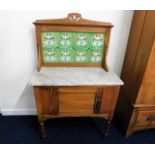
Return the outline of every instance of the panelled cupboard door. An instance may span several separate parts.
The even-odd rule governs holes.
[[[95,101],[96,92],[97,88],[95,87],[60,87],[58,91],[59,91],[59,109],[60,115],[63,114],[67,113],[70,114],[93,114],[94,105]]]
[[[66,114],[66,115],[70,114],[77,115],[79,114],[88,115],[96,113],[97,114],[108,114],[113,113],[117,96],[118,94],[119,87],[113,87],[115,86],[111,87],[62,87],[34,87],[35,94],[36,98],[38,114],[43,115],[62,115]],[[98,93],[99,91],[99,95],[98,97]]]
[[[66,113],[83,114],[93,114],[94,105],[95,101],[95,93],[60,93],[59,96],[59,111],[60,115],[62,113]]]

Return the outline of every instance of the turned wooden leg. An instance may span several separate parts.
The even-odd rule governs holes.
[[[45,138],[46,136],[45,129],[44,122],[40,122],[41,135],[42,138]]]
[[[104,133],[104,137],[108,137],[109,131],[111,126],[111,122],[112,121],[108,120],[106,129],[105,129]]]

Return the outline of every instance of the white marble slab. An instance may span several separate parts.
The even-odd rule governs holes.
[[[45,68],[41,68],[40,72],[35,71],[32,76],[30,82],[32,86],[97,86],[101,85],[105,86],[114,85],[123,85],[123,83],[119,77],[112,71],[107,72],[102,69],[103,68],[89,67],[49,67],[51,68],[47,67]]]

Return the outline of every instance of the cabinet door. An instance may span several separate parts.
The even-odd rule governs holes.
[[[60,88],[59,89],[59,111],[61,115],[65,114],[78,115],[93,114],[94,103],[95,103],[96,88],[90,87],[62,87]]]
[[[141,85],[139,91],[136,102],[136,104],[154,106],[155,104],[155,39],[154,41],[151,52],[150,53],[150,57],[149,57],[147,66],[145,71],[143,80]]]
[[[114,108],[115,108],[116,100],[118,95],[119,87],[115,87],[111,86],[113,87],[71,87],[59,88],[59,110],[60,114],[70,113],[71,114],[85,114],[83,115],[92,114],[113,114]]]

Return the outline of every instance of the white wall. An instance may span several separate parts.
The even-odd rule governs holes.
[[[37,63],[36,45],[34,25],[31,23],[37,19],[50,18],[61,18],[65,16],[70,12],[75,12],[73,11],[11,11],[0,11],[0,108],[3,115],[14,115],[35,114],[35,103],[34,96],[32,88],[28,83],[32,73]],[[110,44],[108,59],[108,63],[111,68],[119,75],[120,75],[126,47],[130,28],[133,14],[133,11],[79,11],[85,18],[104,21],[109,21],[115,26],[112,30]]]

